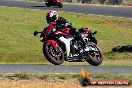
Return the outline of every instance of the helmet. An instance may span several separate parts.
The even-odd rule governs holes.
[[[56,11],[52,10],[48,12],[46,16],[47,23],[55,21],[58,19],[58,13]]]

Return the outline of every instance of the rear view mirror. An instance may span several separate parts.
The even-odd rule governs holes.
[[[37,31],[34,31],[34,36],[35,36],[39,33]]]
[[[97,33],[97,32],[96,30],[93,34],[93,35]]]

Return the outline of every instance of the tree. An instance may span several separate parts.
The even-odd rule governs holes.
[[[124,1],[122,0],[108,0],[108,4],[110,4],[115,5],[115,4],[119,5]]]
[[[97,1],[101,4],[103,4],[107,1],[105,0],[99,0]]]

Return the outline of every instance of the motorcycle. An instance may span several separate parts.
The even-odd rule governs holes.
[[[101,64],[103,60],[101,51],[100,50],[97,46],[97,41],[94,36],[97,32],[96,30],[93,34],[90,29],[87,33],[85,33],[81,30],[87,29],[89,28],[83,28],[79,29],[80,34],[82,35],[84,40],[87,44],[87,46],[89,50],[87,51],[85,51],[81,45],[81,42],[76,40],[73,35],[69,34],[69,28],[67,27],[63,28],[63,30],[55,29],[53,25],[51,23],[51,25],[45,28],[43,32],[38,32],[36,31],[34,32],[34,36],[35,36],[39,33],[40,33],[41,41],[42,43],[43,41],[43,53],[47,60],[50,62],[55,65],[59,65],[63,63],[64,61],[75,62],[82,62],[86,61],[90,64],[94,66],[97,66]]]
[[[45,3],[47,7],[54,6],[58,6],[60,8],[64,7],[63,6],[62,2],[60,1],[62,0],[46,0]]]

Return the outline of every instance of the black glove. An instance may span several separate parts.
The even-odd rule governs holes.
[[[65,25],[65,27],[71,27],[72,25],[72,23],[71,22],[67,22]]]

